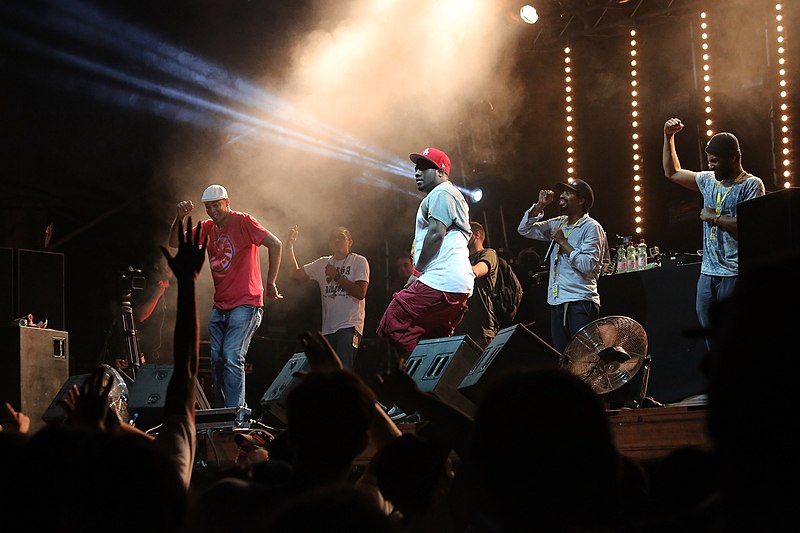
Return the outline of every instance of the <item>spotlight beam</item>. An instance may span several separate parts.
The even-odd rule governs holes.
[[[6,5],[4,11],[39,29],[45,29],[49,37],[55,33],[84,42],[89,41],[148,69],[146,74],[164,73],[174,81],[168,85],[129,74],[117,68],[49,46],[14,32],[4,31],[0,34],[28,51],[127,86],[134,90],[128,93],[100,83],[89,93],[106,101],[210,128],[229,127],[234,134],[226,144],[241,142],[249,135],[377,169],[398,176],[409,177],[408,164],[396,157],[364,144],[348,134],[319,121],[245,79],[187,52],[162,41],[155,36],[104,14],[80,1],[52,3],[53,9],[42,13]],[[237,110],[196,93],[200,88],[220,97],[263,112],[276,118],[292,122],[294,129]],[[194,107],[225,118],[221,120],[202,116]],[[298,124],[304,129],[313,131],[315,135],[308,134],[296,128]],[[335,143],[319,138],[320,133]]]

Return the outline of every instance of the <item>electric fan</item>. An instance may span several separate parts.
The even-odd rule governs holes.
[[[104,383],[108,383],[108,380],[111,380],[113,384],[109,393],[108,399],[109,409],[115,411],[121,422],[128,422],[130,419],[127,402],[129,393],[127,385],[119,371],[106,364],[102,364],[105,376]]]
[[[596,320],[583,327],[568,344],[563,353],[563,366],[579,377],[597,393],[601,395],[614,391],[630,381],[644,365],[649,371],[649,361],[647,335],[641,325],[633,319],[622,316],[608,316]]]

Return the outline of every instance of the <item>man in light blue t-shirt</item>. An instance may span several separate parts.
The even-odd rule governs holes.
[[[682,169],[676,152],[674,136],[685,127],[679,118],[670,118],[664,125],[664,137],[662,159],[665,176],[672,181],[688,189],[701,192],[704,203],[699,215],[703,225],[703,250],[701,272],[697,285],[696,310],[701,327],[707,330],[711,327],[711,309],[715,304],[730,297],[734,290],[739,273],[738,253],[737,204],[765,194],[765,187],[761,179],[743,170],[738,139],[732,133],[722,132],[710,137],[705,150],[710,171],[698,172]],[[706,337],[707,349],[711,349],[710,340]]]

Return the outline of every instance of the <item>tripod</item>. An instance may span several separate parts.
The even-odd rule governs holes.
[[[131,302],[132,290],[125,290],[122,294],[121,314],[122,318],[123,334],[125,342],[125,349],[129,368],[132,380],[135,380],[141,361],[141,352],[135,324]]]

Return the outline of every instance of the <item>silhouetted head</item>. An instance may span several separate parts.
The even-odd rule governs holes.
[[[586,527],[610,526],[617,517],[618,505],[618,457],[602,401],[590,387],[576,376],[560,368],[542,368],[519,371],[499,379],[490,388],[477,410],[475,424],[474,459],[489,494],[498,510],[498,518],[506,522],[508,527],[536,524],[541,526],[559,524]]]
[[[299,463],[310,464],[347,465],[366,447],[368,440],[368,431],[375,415],[374,395],[367,385],[352,372],[342,370],[328,373],[314,372],[303,378],[299,384],[292,389],[287,398],[287,421],[289,442],[293,452],[295,467]]]

